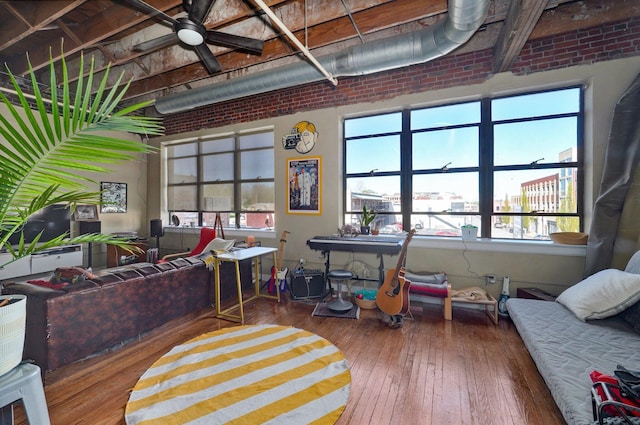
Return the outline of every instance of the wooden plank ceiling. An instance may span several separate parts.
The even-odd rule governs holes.
[[[27,68],[26,54],[44,87],[49,81],[47,64],[49,57],[59,58],[63,51],[70,67],[70,75],[76,75],[80,54],[94,58],[96,69],[103,70],[110,62],[116,71],[109,74],[114,77],[121,72],[134,83],[127,94],[130,102],[151,99],[179,90],[224,81],[295,61],[304,60],[293,44],[274,26],[253,0],[217,0],[205,22],[206,28],[263,40],[264,48],[262,55],[249,54],[238,50],[209,45],[222,67],[221,73],[209,74],[193,51],[179,44],[152,51],[136,52],[133,46],[173,32],[171,27],[132,6],[129,0],[83,0],[27,1],[0,1],[0,58],[14,74],[24,75]],[[316,56],[337,52],[351,45],[422,29],[444,18],[447,11],[447,0],[269,0],[265,2],[306,47]],[[495,72],[507,72],[526,41],[580,28],[584,28],[640,15],[638,0],[493,0],[483,27],[462,50],[493,48]],[[148,4],[175,18],[186,16],[182,0],[147,0]],[[10,88],[6,70],[0,71],[0,89]]]

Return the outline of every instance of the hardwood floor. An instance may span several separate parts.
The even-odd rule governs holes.
[[[247,324],[275,324],[295,326],[323,336],[342,350],[351,365],[352,382],[349,403],[336,425],[385,424],[401,425],[405,424],[560,425],[565,423],[512,323],[502,318],[496,327],[483,312],[454,306],[453,321],[445,321],[438,305],[430,306],[425,314],[420,307],[411,308],[416,322],[406,320],[402,329],[390,329],[379,322],[379,313],[375,310],[361,310],[360,320],[310,317],[315,304],[291,301],[285,296],[281,304],[262,299],[246,304]],[[205,332],[236,325],[227,321],[214,319],[214,309],[206,309],[191,316],[171,322],[118,349],[64,367],[47,374],[45,392],[53,425],[97,424],[125,424],[124,413],[130,390],[148,367],[171,348]],[[16,407],[16,424],[26,424],[21,407]]]

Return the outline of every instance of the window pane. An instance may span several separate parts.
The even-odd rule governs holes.
[[[345,120],[345,137],[349,138],[358,136],[389,133],[396,132],[400,132],[402,128],[402,116],[400,112],[387,114]]]
[[[400,176],[382,176],[384,177],[347,178],[347,200],[362,199],[367,199],[372,202],[376,202],[383,199],[392,200],[394,204],[400,205]],[[362,209],[362,204],[354,204],[352,201],[351,207],[358,211]]]
[[[241,179],[245,180],[250,179],[255,179],[259,178],[264,179],[270,179],[274,178],[274,153],[272,149],[260,150],[244,151],[240,153],[241,169]]]
[[[227,138],[225,139],[218,139],[201,142],[201,153],[204,154],[234,151],[235,142],[234,138]]]
[[[390,234],[394,234],[402,231],[402,218],[401,214],[385,214],[379,213],[370,225],[371,229],[378,229],[379,233]],[[354,214],[345,214],[345,224],[351,224],[359,233],[361,214],[354,213]]]
[[[393,233],[401,231],[402,216],[393,212],[400,212],[399,193],[397,197],[391,196],[385,196],[368,193],[352,192],[349,197],[350,209],[355,214],[347,214],[345,223],[349,223],[359,228],[360,224],[361,212],[364,206],[369,210],[375,211],[377,215],[373,222],[370,224],[371,228],[376,228],[384,233]],[[390,179],[386,177],[382,179]]]
[[[197,188],[194,184],[189,186],[168,186],[168,209],[178,211],[197,211]]]
[[[202,186],[203,199],[202,200],[202,207],[204,211],[216,212],[225,211],[233,211],[234,207],[234,185],[231,183],[227,184],[208,184]]]
[[[477,127],[464,128],[418,133],[413,135],[413,170],[428,169],[440,169],[445,166],[452,167],[478,167],[478,155],[479,131]]]
[[[498,216],[493,218],[493,226],[492,237],[498,238],[515,239],[540,240],[549,240],[549,234],[554,232],[569,231],[575,232],[579,231],[579,217],[549,216]]]
[[[191,143],[180,144],[170,145],[167,146],[167,157],[172,158],[197,155],[198,151],[198,144],[195,142]]]
[[[564,177],[560,178],[563,169],[545,169],[543,170],[504,171],[494,173],[494,212],[558,212],[577,213],[577,196],[575,180],[576,173],[564,173]]]
[[[457,125],[475,123],[480,123],[480,102],[467,103],[428,108],[419,110],[411,111],[411,130],[434,128]]]
[[[242,202],[241,209],[245,211],[274,211],[275,200],[274,197],[274,182],[262,182],[258,183],[244,183],[240,185]],[[317,188],[315,193],[311,193],[312,201],[313,203],[315,197],[315,205],[317,205]]]
[[[567,160],[566,152],[577,152],[577,117],[541,120],[495,125],[494,130],[495,134],[494,157],[494,165],[504,165],[529,164],[535,161],[539,164],[546,163],[553,163]],[[572,161],[578,161],[574,153]]]
[[[501,120],[550,115],[566,113],[577,113],[580,109],[580,88],[578,88],[539,93],[496,99],[492,101],[492,120]]]
[[[259,148],[274,147],[274,137],[273,132],[266,132],[264,133],[250,134],[239,136],[239,148],[242,150],[248,149]]]
[[[473,225],[478,227],[478,234],[481,234],[480,215],[446,215],[424,214],[415,214],[411,216],[412,227],[416,229],[416,234],[428,236],[438,236],[461,237],[462,233],[460,228],[464,225]]]
[[[413,189],[412,212],[475,212],[479,211],[479,196],[478,173],[473,172],[471,173],[449,173],[426,175],[417,175],[413,177]]]
[[[202,157],[203,165],[203,181],[228,181],[234,179],[234,154],[232,153],[225,154],[209,155]]]
[[[227,213],[218,213],[205,212],[203,215],[203,226],[208,227],[214,227],[215,225],[216,215],[219,215],[222,223],[223,227],[230,227],[230,216],[233,214]]]
[[[182,212],[172,211],[170,216],[174,216],[178,217],[179,223],[180,226],[189,227],[194,227],[198,225],[198,213],[194,211],[186,212]]]
[[[197,181],[197,157],[189,157],[191,158],[173,159],[167,160],[168,184],[193,183]]]
[[[275,226],[273,213],[242,213],[243,219],[241,220],[241,227],[256,229],[273,229]]]
[[[386,136],[384,137],[376,137],[361,139],[350,140],[346,142],[347,174],[360,173],[368,172],[372,170],[381,171],[398,171],[400,168],[400,136]]]

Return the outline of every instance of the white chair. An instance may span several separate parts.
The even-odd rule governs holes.
[[[34,364],[26,363],[21,363],[9,372],[0,376],[0,424],[5,425],[9,425],[13,424],[12,404],[21,399],[23,404],[26,415],[30,425],[50,425],[50,421],[43,387],[40,368]]]

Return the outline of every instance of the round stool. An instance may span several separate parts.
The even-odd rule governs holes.
[[[335,281],[337,284],[337,299],[332,301],[327,304],[327,308],[333,311],[342,312],[346,312],[350,310],[353,306],[352,302],[347,301],[342,298],[342,283],[353,278],[353,274],[347,270],[343,270],[338,269],[332,270],[328,273],[328,278],[331,282]]]

